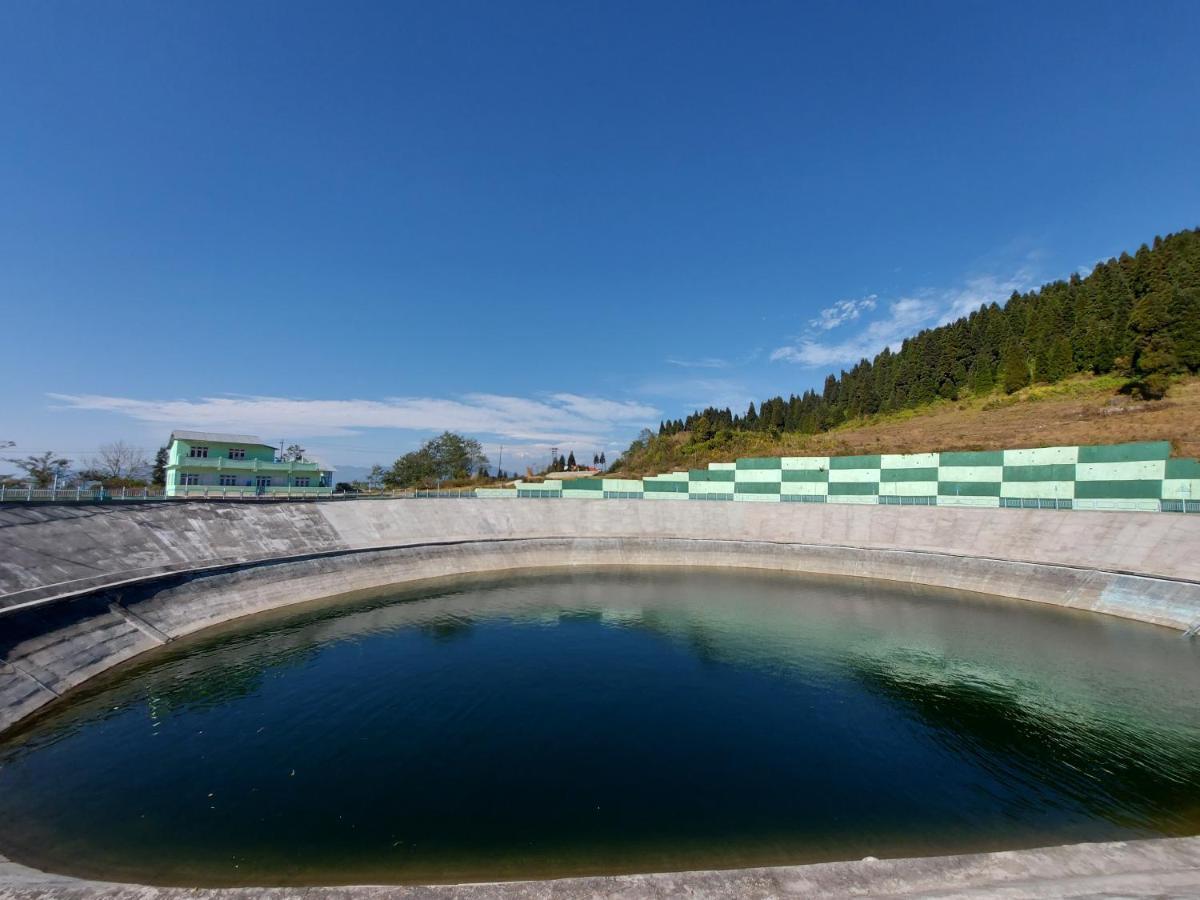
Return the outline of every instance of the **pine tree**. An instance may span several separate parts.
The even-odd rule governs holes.
[[[972,393],[979,397],[991,393],[994,386],[994,375],[990,358],[986,354],[980,353],[976,358],[970,374],[970,386]]]
[[[169,448],[163,445],[156,453],[155,459],[152,471],[152,477],[151,481],[152,485],[160,487],[165,486],[166,482],[166,470],[169,460]]]
[[[1068,337],[1062,335],[1055,341],[1049,358],[1051,382],[1056,382],[1070,375],[1074,370],[1074,362],[1071,345]]]
[[[1005,351],[1001,364],[1001,373],[1002,381],[1005,392],[1010,394],[1030,384],[1030,373],[1027,359],[1018,344],[1012,343]]]

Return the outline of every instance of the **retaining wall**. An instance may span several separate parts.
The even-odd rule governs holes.
[[[913,505],[1200,512],[1200,461],[1171,457],[1168,441],[1102,445],[1066,446],[984,451],[796,457],[753,457],[637,479],[592,477],[529,483],[518,481],[513,488],[480,488],[477,493],[483,497],[679,500],[730,500],[735,501]]]
[[[1200,621],[1200,517],[1147,514],[923,507],[607,502],[516,503],[503,500],[369,500],[317,505],[150,504],[133,507],[54,506],[0,509],[0,730],[96,674],[170,640],[239,616],[352,591],[447,575],[567,565],[729,566],[877,578],[948,587],[1084,609],[1184,629]]]

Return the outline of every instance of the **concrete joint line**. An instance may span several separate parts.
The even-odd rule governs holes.
[[[152,639],[164,645],[173,639],[117,602],[109,603],[109,610],[120,617],[139,631]]]
[[[62,694],[57,690],[43,682],[31,673],[26,671],[14,662],[9,661],[1,664],[31,681],[43,690],[48,692],[57,698]]]

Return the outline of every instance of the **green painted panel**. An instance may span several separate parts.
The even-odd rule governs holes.
[[[829,464],[829,459],[826,455],[821,457],[785,457],[781,458],[782,466],[783,470],[800,469],[814,470],[821,469],[827,469]]]
[[[830,469],[879,469],[881,462],[881,455],[865,455],[834,457],[830,457]]]
[[[1168,479],[1162,481],[1162,499],[1178,502],[1184,500],[1190,503],[1200,504],[1200,478],[1195,479]]]
[[[603,480],[595,478],[578,478],[570,481],[564,485],[564,490],[593,491],[603,491]]]
[[[1160,499],[1162,492],[1162,481],[1156,480],[1124,480],[1080,481],[1075,484],[1075,496],[1079,499]]]
[[[903,468],[881,469],[880,475],[883,482],[901,482],[938,481],[938,467],[929,468],[919,467],[917,468]]]
[[[880,494],[890,496],[937,496],[937,481],[933,481],[905,482],[901,481],[895,482],[888,481],[880,483]]]
[[[781,469],[782,463],[781,458],[777,457],[765,457],[763,458],[739,458],[736,462],[736,468],[742,470]]]
[[[1066,481],[1021,482],[1003,482],[1000,495],[1005,498],[1067,499],[1073,499],[1076,481]]]
[[[740,483],[745,482],[769,482],[780,483],[783,470],[777,469],[753,469],[751,470],[737,470],[735,481]]]
[[[1170,454],[1170,444],[1164,440],[1156,442],[1141,442],[1111,445],[1100,445],[1080,446],[1078,461],[1084,463],[1128,462],[1159,460],[1166,460]]]
[[[826,494],[828,490],[828,486],[826,482],[785,482],[780,484],[780,493],[784,495],[803,495]],[[1196,496],[1200,496],[1199,492]]]
[[[605,491],[623,492],[636,492],[640,494],[642,491],[642,482],[636,479],[607,478],[603,480],[603,486]]]
[[[999,497],[1001,493],[1001,482],[948,481],[940,481],[938,485],[938,495],[949,497],[959,496],[966,497]]]
[[[1136,461],[1093,463],[1081,463],[1076,466],[1076,481],[1114,481],[1162,479],[1165,475],[1166,460],[1149,460],[1147,461]]]
[[[1076,472],[1074,464],[1046,464],[1032,465],[1005,465],[1003,471],[1003,480],[1011,482],[1074,481]]]
[[[1004,466],[1004,451],[967,451],[965,452],[941,452],[940,457],[940,466],[978,467],[983,466]]]
[[[643,480],[643,491],[646,493],[686,493],[688,489],[688,483],[684,481],[663,480],[659,481],[651,480]]]
[[[1004,451],[1005,465],[1014,465],[1075,464],[1078,460],[1078,446],[1066,446],[1064,447],[1054,447],[1019,449],[1009,449]]]
[[[878,483],[880,479],[880,468],[855,468],[853,469],[839,469],[831,470],[829,474],[829,482],[867,482]]]
[[[727,494],[733,494],[735,486],[731,480],[727,482],[689,482],[689,493],[694,494],[720,493]]]
[[[1167,479],[1200,479],[1200,461],[1186,458],[1167,459],[1165,473]]]
[[[938,453],[918,453],[914,454],[882,454],[881,459],[881,467],[898,469],[935,467],[939,464]]]
[[[939,480],[951,482],[1000,482],[1003,478],[1003,466],[950,466],[944,465],[939,467]]]
[[[689,480],[693,482],[732,482],[735,478],[735,471],[727,469],[721,470],[711,470],[693,469],[689,471]]]
[[[780,494],[780,482],[740,482],[735,484],[735,492],[738,494]]]
[[[829,487],[829,496],[869,496],[878,494],[878,484],[874,482],[830,482]]]
[[[828,472],[819,470],[811,470],[798,469],[794,470],[782,470],[782,482],[810,482],[823,483],[828,480]]]

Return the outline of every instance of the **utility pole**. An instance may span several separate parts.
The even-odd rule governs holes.
[[[497,466],[497,478],[502,471],[502,467],[503,445],[500,445],[499,452],[499,456]]]
[[[551,463],[548,471],[553,471],[558,459],[558,455],[559,447],[551,447]]]

